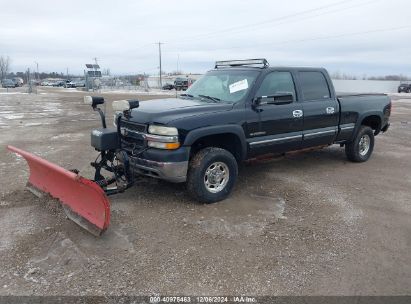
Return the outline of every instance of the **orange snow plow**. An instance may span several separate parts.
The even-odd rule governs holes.
[[[59,166],[30,153],[12,146],[6,147],[11,151],[25,158],[30,168],[30,175],[27,186],[30,191],[40,197],[43,193],[49,194],[53,197],[59,199],[67,216],[79,225],[98,237],[108,228],[110,221],[110,204],[107,196],[123,192],[134,184],[134,176],[129,168],[129,157],[126,149],[122,147],[122,140],[120,126],[122,115],[129,116],[129,111],[139,106],[139,100],[119,101],[120,109],[124,111],[117,114],[116,122],[117,129],[110,129],[106,127],[105,113],[97,106],[105,103],[103,97],[84,96],[84,102],[92,106],[93,110],[98,112],[103,126],[91,131],[91,146],[100,153],[95,162],[89,163],[95,170],[93,181],[80,176],[78,170],[67,170]],[[103,177],[102,170],[112,175],[108,177]]]
[[[25,158],[30,168],[30,176],[27,185],[30,191],[37,195],[44,193],[50,194],[53,197],[59,199],[62,204],[64,210],[69,218],[94,235],[99,236],[108,228],[110,220],[110,204],[104,191],[98,184],[75,173],[58,166],[37,156],[12,146],[7,146],[9,150]]]

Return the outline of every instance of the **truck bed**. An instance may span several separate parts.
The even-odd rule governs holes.
[[[391,100],[387,94],[375,93],[362,93],[360,94],[356,93],[342,94],[340,93],[336,95],[340,108],[340,117],[339,121],[340,131],[336,141],[339,142],[352,139],[365,116],[377,116],[380,120],[379,126],[377,133],[387,125],[390,112],[390,104]]]

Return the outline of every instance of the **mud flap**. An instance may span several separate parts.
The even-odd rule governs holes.
[[[8,150],[17,153],[25,158],[30,168],[30,175],[28,183],[28,187],[32,190],[48,193],[53,197],[59,199],[68,217],[82,227],[97,236],[101,235],[108,227],[110,220],[110,204],[106,195],[103,190],[96,183],[77,174],[45,160],[37,156],[12,146],[7,146]]]

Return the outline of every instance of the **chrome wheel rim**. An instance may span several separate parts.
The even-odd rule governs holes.
[[[365,156],[368,152],[370,148],[370,139],[369,135],[365,134],[360,138],[359,145],[359,154],[363,156]]]
[[[204,177],[204,183],[207,190],[212,193],[217,193],[221,191],[225,188],[228,183],[229,179],[229,169],[227,165],[225,163],[221,162],[214,162],[209,166],[205,172]]]

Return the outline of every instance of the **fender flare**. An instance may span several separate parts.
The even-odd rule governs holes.
[[[189,132],[185,138],[183,146],[190,146],[197,140],[203,137],[212,135],[216,135],[220,134],[229,133],[233,134],[239,138],[242,149],[241,158],[244,160],[247,154],[247,143],[244,131],[242,127],[238,125],[220,125],[218,126],[212,126],[195,129]]]
[[[359,116],[355,125],[355,127],[351,136],[350,141],[352,141],[355,137],[359,130],[361,126],[362,121],[367,117],[370,116],[377,116],[381,119],[380,120],[382,124],[383,118],[380,112],[376,111],[370,111],[372,112],[367,112],[362,114]],[[380,129],[375,131],[378,133],[377,134],[380,132],[382,125],[380,125]]]

